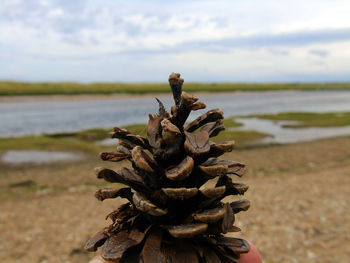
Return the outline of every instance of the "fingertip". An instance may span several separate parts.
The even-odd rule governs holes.
[[[111,261],[106,261],[99,255],[97,256],[96,256],[89,261],[89,263],[114,263]]]
[[[101,257],[100,256],[96,256],[90,260],[89,263],[103,263],[103,261]]]
[[[249,252],[245,254],[241,254],[239,261],[239,263],[262,263],[262,258],[256,247],[250,242],[248,240],[248,242],[250,246],[250,250]]]

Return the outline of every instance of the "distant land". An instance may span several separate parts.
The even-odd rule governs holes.
[[[169,85],[166,83],[91,83],[87,84],[70,82],[39,82],[41,83],[27,82],[0,81],[0,96],[44,95],[67,95],[90,94],[116,94],[118,93],[131,94],[169,93]],[[185,82],[183,88],[188,92],[220,92],[243,91],[262,91],[285,90],[350,90],[350,83],[203,83]]]

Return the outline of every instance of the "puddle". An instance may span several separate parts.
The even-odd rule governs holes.
[[[118,144],[118,140],[114,138],[115,139],[109,138],[108,138],[98,141],[95,142],[96,144],[104,146],[114,146],[112,145],[116,146]]]
[[[1,160],[6,163],[16,164],[27,163],[31,163],[38,164],[54,162],[59,161],[73,161],[78,160],[83,158],[83,155],[67,152],[50,151],[28,150],[12,150],[8,151],[3,155]]]
[[[255,118],[237,118],[236,120],[244,125],[241,127],[235,128],[232,130],[254,130],[260,132],[271,134],[272,136],[261,139],[260,142],[265,143],[293,143],[297,142],[308,141],[339,136],[343,136],[350,135],[350,126],[336,127],[314,128],[283,128],[282,125],[296,123],[293,121],[274,121]]]

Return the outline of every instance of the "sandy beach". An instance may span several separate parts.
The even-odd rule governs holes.
[[[244,197],[251,201],[251,209],[236,216],[236,225],[242,229],[239,236],[254,242],[259,249],[266,263],[292,263],[297,262],[320,263],[349,262],[350,256],[348,231],[349,227],[350,181],[350,137],[343,137],[303,143],[238,150],[228,154],[225,158],[240,161],[248,165],[248,172],[241,178],[233,178],[238,182],[242,182],[251,186]],[[104,220],[105,215],[117,207],[121,200],[108,200],[102,203],[93,198],[95,190],[101,187],[100,183],[93,174],[93,167],[103,165],[95,153],[86,160],[43,165],[11,165],[0,163],[0,167],[3,172],[0,178],[1,195],[0,202],[0,230],[3,242],[0,247],[0,258],[8,263],[23,262],[33,263],[42,262],[65,262],[76,263],[87,262],[94,254],[83,251],[84,244],[89,237],[109,223]],[[34,185],[17,184],[32,179]],[[112,164],[116,170],[123,164]]]

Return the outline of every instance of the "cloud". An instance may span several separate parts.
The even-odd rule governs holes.
[[[246,36],[226,38],[218,40],[210,40],[187,42],[182,44],[181,48],[188,48],[190,47],[198,49],[203,48],[207,49],[211,47],[219,48],[240,48],[244,49],[249,48],[276,47],[286,47],[301,46],[313,44],[322,44],[350,40],[350,27],[345,29],[337,29],[311,30],[300,31],[277,34],[257,34]],[[317,55],[320,55],[319,51]]]
[[[342,57],[350,59],[347,48],[338,48],[350,40],[350,21],[348,17],[350,10],[350,2],[346,0],[304,0],[286,1],[268,0],[264,1],[256,0],[237,1],[221,0],[213,1],[203,0],[175,1],[171,2],[154,0],[149,1],[91,0],[2,0],[0,4],[0,46],[3,68],[0,73],[4,78],[13,76],[25,78],[51,79],[56,77],[71,78],[76,75],[78,80],[89,78],[101,80],[113,80],[115,75],[105,69],[106,60],[111,62],[110,67],[116,67],[122,71],[128,69],[148,80],[148,76],[142,73],[152,68],[156,70],[173,66],[184,67],[180,61],[173,62],[181,57],[188,68],[192,70],[198,67],[204,70],[198,62],[197,53],[217,61],[210,67],[205,68],[212,73],[212,79],[222,80],[231,78],[230,67],[236,66],[225,58],[245,60],[246,65],[245,70],[255,72],[251,79],[261,78],[256,67],[256,60],[269,61],[276,59],[278,63],[285,63],[287,71],[298,71],[299,63],[312,64],[312,58],[321,57],[326,68],[330,65],[341,73],[350,69],[345,63],[340,66],[332,62],[335,57]],[[40,73],[33,72],[29,67],[43,68]],[[269,76],[273,75],[275,65],[271,65],[270,72],[264,72]],[[304,70],[314,76],[312,69],[305,66]],[[124,72],[120,78],[134,75]],[[94,71],[87,76],[90,67],[94,67]],[[220,65],[220,60],[224,61],[226,68]],[[97,69],[103,69],[104,73],[98,74]],[[285,76],[298,76],[286,73]],[[224,76],[219,72],[226,72]],[[124,65],[120,68],[118,63]],[[69,72],[64,69],[69,67]]]
[[[320,49],[313,49],[309,51],[309,54],[314,55],[319,57],[323,57],[323,58],[328,56],[329,54],[330,53],[326,50]]]
[[[290,53],[291,52],[285,49],[276,48],[272,47],[273,48],[268,48],[268,51],[272,54],[276,55],[277,56],[288,56]]]

